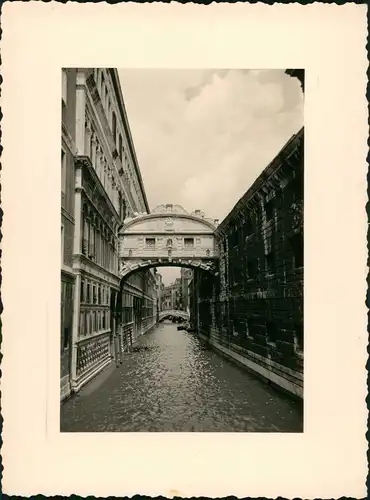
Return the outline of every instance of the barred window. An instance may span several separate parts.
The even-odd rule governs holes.
[[[145,242],[146,248],[154,248],[155,246],[156,241],[155,238],[145,238]]]
[[[194,245],[194,238],[184,238],[184,246],[187,247],[193,247]]]
[[[274,274],[276,269],[275,261],[275,257],[273,252],[269,252],[265,257],[265,263],[266,273],[270,275]]]
[[[266,325],[266,327],[267,341],[275,344],[278,338],[278,329],[275,323],[268,321]]]
[[[269,200],[271,201],[265,203],[265,207],[266,219],[268,221],[272,219],[274,215],[274,211],[273,200]]]
[[[296,234],[290,238],[290,243],[293,251],[294,261],[294,267],[296,268],[303,267],[304,261],[304,245],[303,234],[301,233],[297,233],[299,234]]]

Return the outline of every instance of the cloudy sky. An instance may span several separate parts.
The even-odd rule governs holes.
[[[123,69],[119,74],[132,134],[149,204],[151,209],[162,203],[181,204],[188,212],[200,207],[207,216],[222,220],[281,148],[303,124],[303,97],[299,81],[286,75],[283,70],[193,70]],[[165,282],[175,278],[179,273],[176,268],[161,269]]]

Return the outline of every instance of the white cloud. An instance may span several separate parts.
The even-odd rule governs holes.
[[[149,203],[152,208],[161,203],[176,203],[191,211],[196,208],[204,210],[207,215],[222,220],[287,141],[303,125],[303,103],[302,92],[298,80],[285,74],[283,70],[249,71],[245,70],[119,70],[124,97],[136,150]]]

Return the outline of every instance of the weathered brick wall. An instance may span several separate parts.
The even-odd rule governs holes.
[[[199,332],[231,350],[253,358],[255,362],[277,372],[283,377],[294,380],[295,384],[302,386],[303,357],[303,135],[303,129],[286,146],[261,175],[219,227],[217,233],[220,255],[220,275],[211,292],[209,277],[202,272],[195,275],[195,292],[199,306]]]

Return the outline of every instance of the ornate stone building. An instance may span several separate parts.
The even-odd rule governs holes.
[[[148,212],[149,209],[126,114],[118,74],[115,69],[79,69],[65,72],[69,76],[67,97],[74,109],[67,112],[75,140],[74,158],[70,154],[70,183],[71,191],[68,208],[73,213],[68,228],[68,241],[74,242],[68,253],[71,264],[73,252],[73,274],[74,279],[73,302],[68,310],[73,312],[73,325],[71,339],[72,348],[68,374],[64,371],[62,399],[72,391],[76,391],[109,363],[118,344],[115,340],[118,326],[122,327],[123,321],[134,324],[130,342],[155,322],[156,304],[155,280],[153,271],[139,273],[122,282],[119,272],[118,257],[118,230],[127,216],[132,216],[138,212]],[[72,75],[75,81],[75,85],[69,85]],[[68,387],[64,380],[68,377]]]
[[[213,278],[211,274],[198,271],[194,273],[191,287],[191,321],[202,337],[227,356],[257,373],[275,385],[299,397],[303,395],[303,234],[304,129],[294,136],[258,178],[215,231],[219,249],[219,277]]]
[[[74,167],[75,147],[76,107],[76,69],[62,69],[62,97],[61,101],[62,113],[61,140],[61,336],[60,340],[61,360],[60,372],[61,378],[61,391],[62,397],[70,392],[70,381],[71,359],[74,281],[75,275],[73,271],[73,243],[75,222],[74,203]]]
[[[187,268],[199,267],[206,270],[211,270],[218,258],[218,251],[215,245],[214,231],[217,226],[217,221],[205,217],[200,210],[190,214],[182,207],[178,205],[167,204],[156,207],[150,214],[140,213],[132,217],[127,218],[124,225],[120,231],[120,244],[121,272],[122,276],[130,275],[134,271],[140,269],[168,266],[188,267]]]

